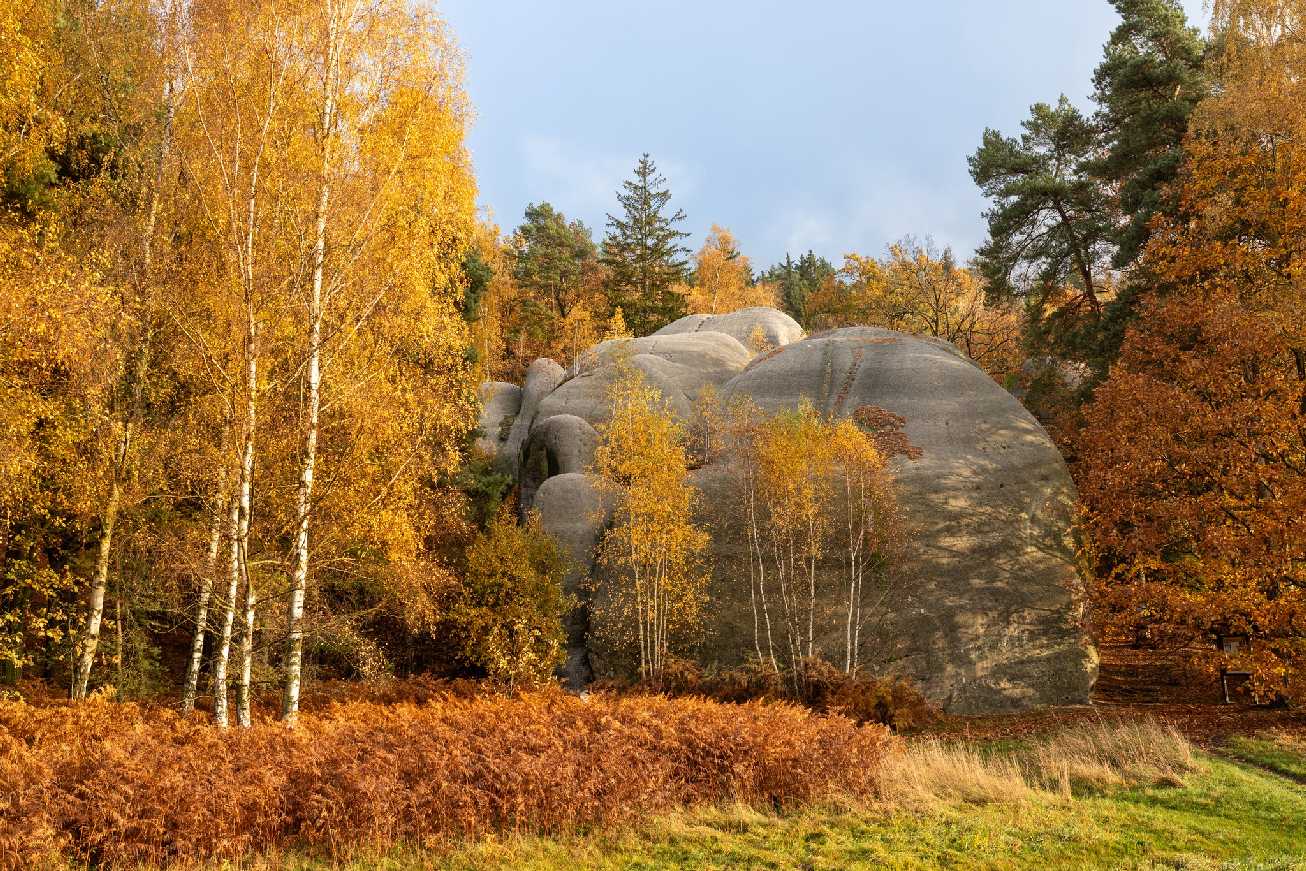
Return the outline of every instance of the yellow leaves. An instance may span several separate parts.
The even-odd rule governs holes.
[[[43,150],[61,140],[66,128],[65,120],[51,107],[44,85],[52,66],[57,66],[59,60],[55,40],[53,4],[23,0],[0,0],[0,168],[20,177],[32,171],[34,162],[43,158]]]
[[[596,453],[595,470],[600,486],[614,502],[614,523],[599,545],[600,560],[623,581],[616,603],[640,640],[640,664],[643,677],[658,677],[670,646],[670,633],[694,626],[699,619],[706,579],[699,561],[710,537],[692,521],[697,493],[687,481],[688,457],[684,444],[685,432],[656,388],[647,385],[638,371],[623,364],[611,391],[612,419],[601,431],[602,441]]]
[[[983,285],[974,273],[954,262],[950,251],[939,253],[928,244],[909,239],[891,245],[884,259],[853,253],[847,254],[837,277],[828,279],[812,296],[808,303],[809,320],[817,330],[855,325],[879,326],[911,334],[938,337],[953,343],[998,380],[1020,367],[1020,320],[1016,312],[986,303]]]
[[[728,229],[714,224],[706,241],[695,257],[695,285],[677,285],[675,290],[686,297],[686,307],[693,314],[723,314],[750,307],[774,307],[778,300],[778,290],[775,285],[766,283],[753,283],[749,259],[740,252],[736,239]]]
[[[490,677],[511,686],[533,686],[548,681],[563,658],[563,618],[573,603],[562,591],[565,558],[543,530],[537,514],[531,514],[522,526],[513,519],[510,508],[505,508],[468,549],[465,582],[454,607],[453,621],[464,637],[464,653],[472,662],[485,668]]]
[[[620,306],[616,306],[606,324],[602,338],[605,341],[615,339],[633,338],[631,332],[625,321],[623,310]]]

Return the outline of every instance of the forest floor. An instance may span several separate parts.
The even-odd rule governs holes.
[[[945,802],[926,808],[829,806],[774,813],[747,808],[702,808],[649,819],[630,826],[563,837],[500,836],[442,851],[394,851],[339,866],[282,857],[265,868],[407,871],[414,869],[652,869],[656,868],[895,869],[1306,869],[1306,716],[1286,709],[1217,703],[1217,689],[1206,680],[1151,654],[1120,649],[1105,651],[1102,678],[1093,704],[989,717],[950,717],[907,738],[909,742],[958,741],[997,756],[1018,751],[1043,734],[1104,721],[1154,720],[1174,726],[1199,748],[1195,770],[1179,784],[1073,790],[1071,795],[1043,792],[1011,801]]]

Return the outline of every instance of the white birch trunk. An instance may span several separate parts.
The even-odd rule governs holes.
[[[237,519],[232,557],[233,584],[243,581],[246,592],[245,600],[244,627],[241,637],[241,666],[237,696],[237,718],[240,725],[250,726],[249,692],[252,652],[252,635],[257,601],[248,570],[248,550],[251,518],[256,426],[257,422],[258,353],[257,327],[251,302],[247,309],[244,440],[241,457],[240,476],[237,500]],[[236,608],[236,588],[233,587],[231,610]]]
[[[303,612],[310,561],[310,525],[319,423],[321,379],[322,294],[325,257],[326,231],[330,189],[329,183],[331,139],[335,122],[336,92],[339,85],[339,12],[332,0],[326,0],[326,63],[324,89],[321,111],[321,156],[319,194],[317,202],[309,304],[308,355],[306,394],[306,414],[304,452],[297,498],[297,519],[294,566],[287,613],[287,640],[283,720],[292,727],[297,721],[302,675],[303,637]]]
[[[230,506],[228,524],[229,548],[228,573],[228,589],[223,603],[224,609],[219,638],[214,657],[212,676],[214,704],[214,720],[217,725],[224,728],[228,726],[228,684],[227,675],[235,615],[236,600],[239,590],[240,573],[239,556],[239,518],[240,514],[239,499],[233,498]]]
[[[228,469],[225,456],[227,438],[224,433],[222,465],[220,469],[211,519],[210,535],[205,564],[197,599],[195,617],[196,622],[181,701],[182,714],[190,714],[194,708],[208,625],[208,613],[217,578],[218,562],[223,532],[222,528],[227,500]]]
[[[95,569],[88,601],[89,610],[87,624],[81,641],[71,694],[74,700],[85,699],[101,630],[113,535],[121,498],[118,465],[116,461],[113,480],[103,516]],[[120,451],[125,451],[130,439],[130,422],[120,445]]]
[[[258,600],[256,590],[250,577],[246,560],[242,555],[241,562],[241,572],[246,590],[244,620],[240,643],[241,665],[237,691],[237,721],[240,726],[247,727],[252,725],[251,685],[254,648],[254,635]]]
[[[99,639],[114,530],[129,462],[133,426],[140,414],[143,395],[143,381],[148,368],[149,347],[152,337],[148,326],[137,350],[131,405],[124,413],[123,430],[113,472],[113,480],[103,516],[96,566],[89,597],[87,627],[83,637],[71,692],[72,699],[84,699]],[[175,109],[173,84],[169,82],[164,85],[163,97],[166,113],[146,218],[141,230],[139,271],[136,276],[138,297],[137,301],[142,317],[148,318],[149,305],[147,287],[153,254],[153,238],[157,222],[164,173],[172,142],[172,125]]]

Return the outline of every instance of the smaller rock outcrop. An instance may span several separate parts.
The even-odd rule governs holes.
[[[482,408],[478,423],[479,434],[475,443],[479,450],[492,457],[498,457],[506,445],[512,425],[520,410],[522,399],[522,387],[506,382],[484,382],[479,386],[478,393]]]
[[[594,678],[590,667],[587,642],[590,629],[588,600],[590,591],[585,587],[590,575],[594,551],[603,530],[609,524],[612,508],[588,475],[578,472],[570,472],[547,478],[535,494],[534,504],[540,515],[543,528],[562,548],[570,562],[564,582],[564,591],[576,598],[578,604],[566,618],[567,659],[562,672],[569,686],[580,689]]]
[[[689,315],[677,320],[657,331],[653,336],[660,336],[706,332],[719,332],[733,337],[746,347],[756,349],[753,344],[758,339],[771,348],[781,347],[802,340],[805,334],[801,326],[790,316],[773,308],[755,307],[718,315]]]
[[[500,453],[504,465],[514,476],[519,475],[522,451],[542,401],[556,390],[565,379],[565,370],[556,362],[547,358],[539,358],[528,367],[519,410]]]
[[[529,509],[540,484],[556,476],[587,471],[592,464],[599,441],[599,435],[593,426],[582,418],[569,414],[560,414],[548,417],[533,427],[527,441],[520,477],[522,506]]]
[[[689,334],[608,340],[588,351],[582,360],[580,373],[564,382],[542,402],[534,418],[534,425],[560,414],[576,415],[597,428],[609,420],[611,411],[610,390],[620,376],[619,365],[623,361],[643,374],[647,383],[661,392],[673,413],[683,420],[690,419],[694,404],[706,388],[719,386],[744,370],[753,356],[736,339],[723,333],[701,332]]]

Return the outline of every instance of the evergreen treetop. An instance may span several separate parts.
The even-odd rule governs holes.
[[[626,180],[617,196],[623,215],[607,215],[607,230],[602,249],[602,260],[609,270],[609,296],[614,306],[620,306],[631,329],[638,335],[645,335],[685,314],[684,298],[672,288],[686,279],[689,250],[680,243],[689,234],[676,227],[686,218],[682,209],[667,215],[671,194],[666,181],[646,152],[636,165],[633,178]]]

